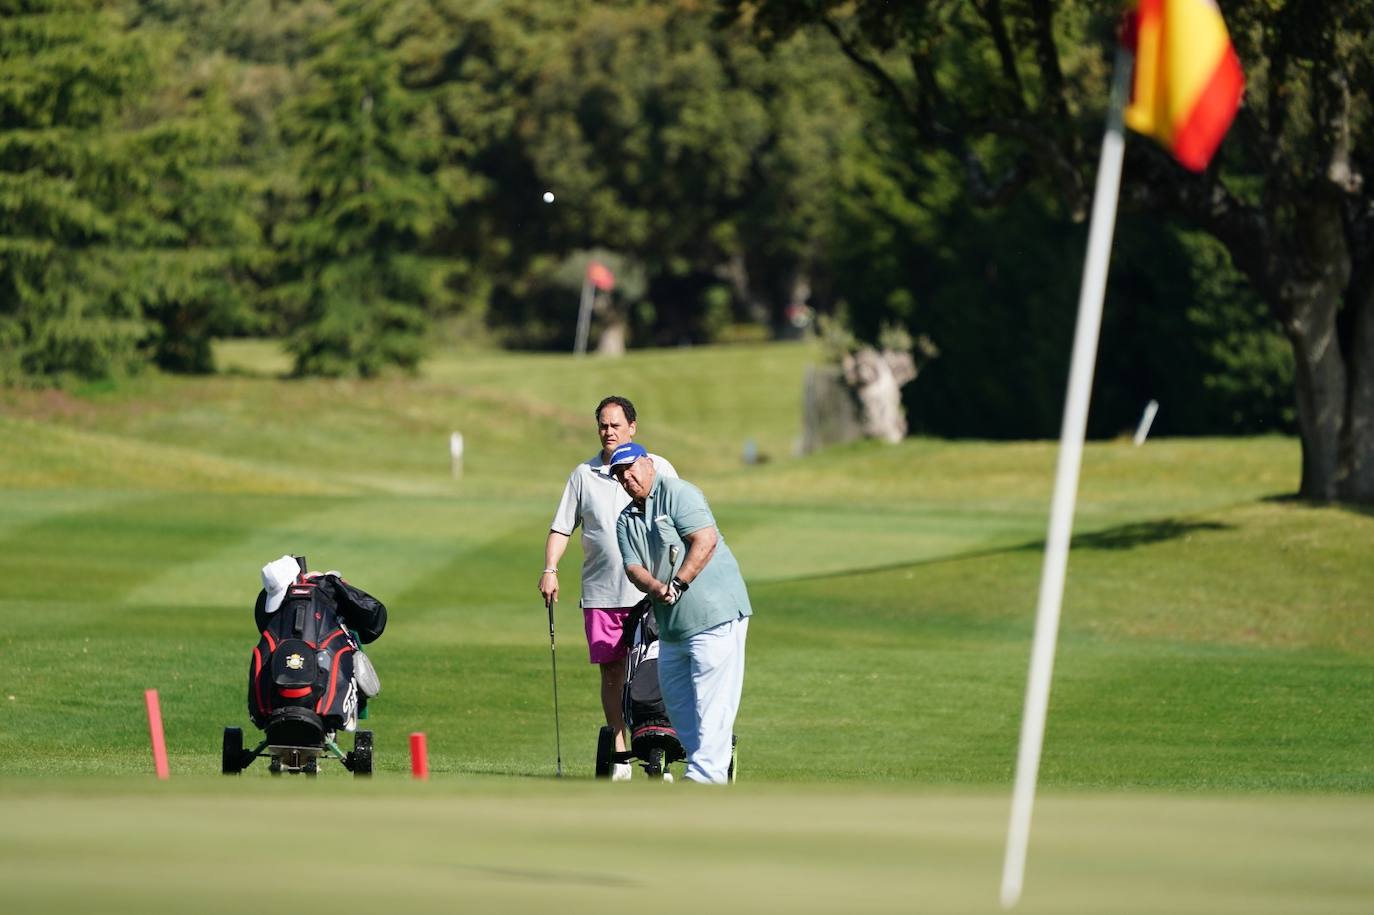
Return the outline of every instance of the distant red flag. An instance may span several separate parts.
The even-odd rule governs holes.
[[[614,276],[610,270],[599,262],[591,261],[587,269],[587,278],[598,290],[609,291],[613,289],[615,281]]]
[[[1183,166],[1195,171],[1204,170],[1228,129],[1238,109],[1244,88],[1244,76],[1220,13],[1214,0],[1140,0],[1123,38],[1136,55],[1132,99],[1124,114],[1126,125],[1159,141]]]

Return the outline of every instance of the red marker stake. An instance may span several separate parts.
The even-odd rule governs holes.
[[[149,689],[145,691],[145,696],[156,775],[161,780],[167,780],[169,776],[169,768],[164,736],[163,726],[158,693],[156,689]]]
[[[409,734],[412,772],[413,778],[420,780],[427,780],[429,772],[426,741],[426,735],[422,731]]]

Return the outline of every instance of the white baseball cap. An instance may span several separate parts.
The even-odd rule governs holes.
[[[287,589],[296,579],[300,572],[300,566],[292,555],[285,555],[269,563],[262,568],[262,583],[266,593],[265,612],[269,614],[274,613],[282,603]]]

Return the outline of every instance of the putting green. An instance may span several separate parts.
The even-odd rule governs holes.
[[[390,777],[359,785],[336,766],[315,779],[134,782],[11,781],[0,784],[0,875],[8,913],[306,911],[602,913],[644,908],[656,912],[996,912],[1008,799],[999,793],[951,794],[865,788],[797,788],[740,784],[730,791],[634,782],[627,785],[481,778],[417,783]],[[1022,911],[1064,913],[1193,911],[1264,913],[1366,912],[1374,891],[1374,800],[1369,797],[1049,795],[1037,807]]]

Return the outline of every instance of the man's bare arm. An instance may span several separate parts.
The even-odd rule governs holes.
[[[714,555],[718,541],[718,531],[713,525],[687,535],[684,540],[688,547],[687,554],[675,576],[690,584],[697,577]]]
[[[640,591],[658,599],[663,599],[667,594],[667,585],[655,578],[644,566],[632,563],[625,567],[626,575],[634,586]]]
[[[557,601],[559,589],[559,581],[556,569],[568,545],[570,536],[551,530],[546,541],[544,570],[539,579],[538,589],[545,602],[546,606]]]

